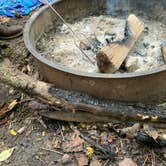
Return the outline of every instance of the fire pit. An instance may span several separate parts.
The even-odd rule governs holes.
[[[145,70],[139,70],[136,72],[129,73],[122,71],[124,73],[117,72],[113,74],[107,73],[108,74],[98,73],[96,63],[93,68],[87,58],[83,60],[88,63],[83,63],[79,66],[81,54],[82,54],[77,47],[74,59],[70,58],[67,64],[65,61],[65,57],[70,57],[70,52],[64,53],[64,47],[63,47],[65,40],[69,46],[73,49],[71,44],[73,42],[66,37],[70,33],[66,28],[62,22],[49,6],[45,6],[32,16],[26,25],[24,35],[24,39],[26,46],[35,58],[37,61],[37,65],[40,72],[46,81],[54,83],[56,87],[71,90],[82,91],[97,97],[122,101],[143,102],[160,102],[165,100],[166,96],[166,89],[165,85],[166,79],[166,65],[160,63],[151,69]],[[131,0],[94,0],[90,1],[84,0],[65,0],[61,1],[58,1],[52,4],[55,9],[60,13],[71,27],[76,31],[82,26],[88,25],[94,20],[102,25],[100,20],[111,21],[113,22],[115,31],[117,31],[117,26],[121,27],[125,25],[123,20],[125,20],[129,14],[134,14],[145,21],[145,30],[152,27],[146,27],[146,20],[148,25],[152,25],[155,30],[155,37],[151,39],[154,40],[161,39],[161,43],[166,38],[166,34],[163,32],[166,26],[166,11],[164,10],[166,6],[166,2],[163,0],[158,1],[154,0],[139,1]],[[51,58],[51,53],[42,52],[41,46],[49,50],[55,47],[56,49],[56,58]],[[53,40],[53,45],[47,43],[41,42],[43,38]],[[119,41],[120,35],[115,37],[114,34],[108,34],[108,37]],[[88,37],[88,31],[83,27],[85,33],[80,38],[84,39]],[[95,51],[102,42],[98,43],[93,41],[97,45],[94,49]],[[55,38],[51,38],[51,33],[57,34]],[[91,59],[95,60],[94,53],[92,57],[90,54]],[[76,63],[74,65],[70,66],[75,59]],[[141,51],[136,54],[142,54]],[[59,36],[61,40],[57,40]],[[138,48],[140,44],[138,40]],[[147,47],[146,43],[142,43]],[[156,46],[160,46],[158,42]],[[63,63],[60,62],[64,59]],[[77,33],[81,34],[81,31]],[[129,58],[131,53],[130,53],[128,57]],[[73,28],[77,27],[77,29]]]

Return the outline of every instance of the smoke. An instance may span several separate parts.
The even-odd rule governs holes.
[[[106,0],[106,8],[107,6],[106,13],[109,15],[116,15],[116,12],[119,11],[125,11],[125,15],[129,12],[130,6],[130,0]]]

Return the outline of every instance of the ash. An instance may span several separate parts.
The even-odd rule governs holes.
[[[75,32],[76,36],[74,39],[72,32],[68,29],[66,25],[59,26],[51,29],[48,33],[44,33],[37,43],[36,47],[39,52],[48,59],[60,65],[68,67],[75,70],[84,72],[93,73],[99,73],[98,68],[96,62],[96,54],[99,49],[109,43],[122,41],[124,39],[126,20],[118,18],[114,18],[109,16],[102,15],[97,17],[95,16],[91,16],[73,24],[69,24],[72,29]],[[132,50],[128,55],[123,65],[123,70],[122,68],[116,73],[123,72],[140,72],[147,71],[154,68],[158,67],[164,64],[160,44],[165,40],[166,36],[165,29],[166,29],[166,25],[161,23],[146,19],[141,18],[145,24],[145,29],[135,46]],[[81,47],[86,55],[95,63],[93,65],[80,50],[78,47]],[[79,44],[82,43],[87,47],[83,47]]]

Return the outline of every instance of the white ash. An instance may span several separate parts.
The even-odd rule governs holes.
[[[104,16],[102,15],[98,17],[92,16],[70,25],[73,31],[77,34],[75,40],[78,46],[82,40],[88,40],[91,44],[90,49],[84,50],[84,51],[96,65],[93,65],[76,46],[73,39],[73,35],[66,25],[63,25],[54,29],[48,33],[44,34],[37,44],[37,49],[47,58],[59,64],[73,69],[79,71],[92,73],[99,72],[96,62],[96,53],[101,47],[106,45],[110,42],[114,42],[121,41],[125,38],[124,33],[125,29],[126,21],[125,19],[113,18],[109,16]],[[125,72],[140,72],[149,70],[155,68],[164,64],[160,47],[161,42],[166,39],[166,32],[165,34],[166,25],[161,23],[143,19],[146,27],[145,30],[137,42],[135,46],[129,54],[124,63],[126,70]],[[97,42],[90,40],[95,38]]]

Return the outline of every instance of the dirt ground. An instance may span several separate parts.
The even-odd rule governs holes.
[[[18,103],[4,116],[0,118],[0,153],[4,150],[11,148],[15,148],[12,154],[7,160],[0,162],[0,166],[42,166],[46,165],[51,166],[57,165],[59,166],[63,165],[68,166],[81,166],[85,165],[96,166],[118,166],[162,166],[166,165],[166,152],[165,145],[157,146],[142,144],[135,139],[135,132],[133,131],[126,136],[120,131],[135,124],[137,122],[121,122],[115,121],[108,124],[96,124],[74,123],[63,122],[47,119],[40,116],[39,112],[36,108],[38,104],[35,99],[30,98],[21,92],[1,83],[0,85],[0,112],[5,109],[9,109],[9,106],[15,99]],[[1,61],[7,58],[12,62],[14,66],[23,72],[35,78],[39,78],[39,74],[35,69],[34,61],[32,57],[25,47],[23,41],[22,37],[8,41],[0,41],[0,57]],[[14,24],[19,24],[24,25],[29,17],[30,16],[7,20],[9,25]],[[153,129],[153,131],[164,134],[166,130],[162,129]],[[140,130],[148,128],[145,124]]]

